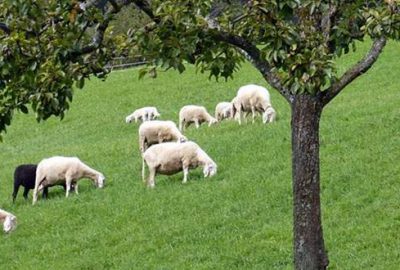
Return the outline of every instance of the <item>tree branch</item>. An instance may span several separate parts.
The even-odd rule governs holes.
[[[104,14],[105,20],[100,24],[98,26],[90,44],[77,50],[72,51],[69,55],[68,59],[73,59],[81,55],[87,54],[99,48],[104,38],[104,34],[112,18],[112,15],[118,13],[122,7],[122,6],[129,5],[131,1],[126,1],[119,6],[115,1],[108,0],[110,1],[103,1],[104,5],[108,2],[110,2],[111,6]],[[99,1],[92,0],[80,5],[81,10],[84,11],[89,7],[96,5]],[[103,6],[99,8],[105,8]]]
[[[276,73],[272,71],[272,69],[265,60],[262,59],[260,50],[254,45],[250,43],[242,37],[229,34],[225,32],[213,30],[209,32],[217,41],[221,41],[234,46],[239,49],[240,53],[246,57],[257,69],[263,76],[270,85],[275,88],[279,91],[281,95],[285,97],[290,104],[293,100],[293,97],[288,88],[282,84],[280,79]]]
[[[212,36],[217,41],[226,43],[231,45],[238,49],[239,52],[253,64],[271,86],[275,88],[287,99],[289,103],[292,102],[293,98],[288,88],[284,86],[276,73],[274,73],[268,63],[261,58],[261,53],[257,47],[243,38],[239,36],[232,35],[219,29],[220,28],[215,18],[219,16],[223,11],[225,7],[224,5],[215,7],[215,10],[211,10],[210,15],[205,18],[208,23],[208,28],[203,31]],[[161,20],[157,17],[156,17],[151,9],[149,4],[146,0],[142,1],[138,0],[133,0],[133,2],[138,8],[144,12],[157,24]],[[246,1],[241,1],[245,3]]]
[[[334,5],[330,3],[329,6],[328,10],[326,12],[323,16],[321,22],[321,27],[325,42],[325,44],[327,44],[328,45],[331,32],[332,24],[332,20],[334,16],[336,13],[337,9],[336,5]]]
[[[386,44],[386,37],[380,37],[374,41],[369,52],[367,53],[365,57],[343,74],[343,76],[324,92],[321,92],[321,100],[324,106],[327,104],[335,97],[349,84],[358,77],[369,70],[371,66],[375,63],[382,51]]]

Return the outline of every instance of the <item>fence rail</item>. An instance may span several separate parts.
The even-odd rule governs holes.
[[[115,58],[113,58],[105,67],[111,70],[117,69],[116,70],[122,69],[126,69],[132,67],[134,67],[147,64],[148,62],[144,59],[139,57],[135,58],[117,57]]]

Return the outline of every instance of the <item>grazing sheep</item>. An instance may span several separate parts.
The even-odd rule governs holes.
[[[17,166],[14,172],[14,188],[12,196],[13,198],[13,203],[14,203],[19,190],[19,187],[22,186],[24,187],[24,191],[23,195],[26,201],[28,198],[28,194],[30,189],[34,189],[35,185],[36,170],[37,166],[36,164],[23,164],[18,166]],[[43,198],[46,198],[48,195],[48,187],[44,187],[43,192]],[[60,184],[66,189],[65,183]]]
[[[139,147],[142,154],[147,150],[147,148],[154,144],[173,141],[182,142],[188,141],[187,139],[178,129],[175,123],[171,121],[154,120],[156,121],[144,122],[139,126]],[[144,178],[144,170],[142,170],[142,178]],[[144,167],[144,158],[142,161]]]
[[[235,98],[233,100],[233,110],[234,116],[238,121],[241,125],[242,112],[247,112],[247,114],[251,112],[252,114],[253,123],[254,123],[255,117],[256,112],[259,112],[263,114],[263,120],[268,117],[264,115],[268,107],[271,107],[270,97],[269,93],[267,89],[261,86],[251,84],[240,87]]]
[[[153,120],[160,116],[159,112],[158,112],[156,107],[144,107],[134,111],[133,113],[126,117],[125,121],[127,122],[125,123],[131,123],[133,119],[135,122],[135,123],[139,120],[143,122]]]
[[[276,112],[272,107],[268,107],[263,115],[263,123],[270,123],[274,122],[276,116]]]
[[[91,168],[85,164],[76,157],[68,157],[56,156],[50,158],[44,159],[39,163],[36,172],[36,179],[32,204],[36,204],[38,192],[42,190],[44,187],[62,183],[66,183],[66,197],[68,197],[72,182],[75,186],[75,193],[78,194],[78,180],[85,178],[90,178],[98,188],[102,188],[104,184],[105,178],[103,174]]]
[[[232,110],[233,110],[232,106],[233,106],[232,102],[221,102],[219,103],[218,103],[215,109],[215,118],[218,120],[216,121],[221,121],[224,119],[233,117],[232,116]]]
[[[154,120],[156,121],[144,122],[139,126],[139,145],[141,153],[145,152],[148,147],[154,144],[171,141],[177,141],[182,142],[188,140],[178,129],[175,123],[171,121]]]
[[[167,175],[171,175],[181,171],[183,171],[184,176],[182,182],[186,184],[189,169],[193,169],[199,166],[203,167],[203,171],[204,177],[213,176],[217,171],[217,165],[196,143],[189,141],[181,143],[171,142],[159,144],[152,146],[143,154],[143,158],[149,169],[149,177],[147,183],[148,186],[152,188],[155,186],[155,176],[157,173]],[[143,171],[145,170],[145,166],[143,162]],[[143,174],[143,182],[145,180]]]
[[[1,209],[0,210],[0,222],[3,223],[3,231],[6,233],[8,233],[15,229],[17,224],[17,220],[16,217],[12,214],[8,212]]]
[[[207,112],[206,108],[202,106],[192,105],[187,105],[183,107],[182,107],[179,113],[179,128],[183,133],[183,128],[187,128],[191,123],[195,123],[197,129],[203,122],[208,122],[209,127],[213,124],[219,122]]]

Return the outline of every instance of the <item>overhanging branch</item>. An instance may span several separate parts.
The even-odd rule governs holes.
[[[208,28],[204,29],[204,32],[212,37],[217,41],[226,43],[231,45],[238,49],[239,52],[243,55],[256,67],[271,86],[275,88],[290,102],[293,99],[288,88],[282,85],[281,81],[276,73],[272,72],[271,68],[266,61],[261,58],[261,53],[257,47],[246,40],[242,37],[230,34],[219,29],[218,23],[214,19],[220,15],[224,8],[219,6],[214,10],[204,19],[208,22]],[[147,1],[133,0],[133,3],[141,10],[146,13],[157,25],[160,21],[159,17],[155,16]]]
[[[104,14],[105,20],[100,24],[98,26],[95,33],[92,38],[92,42],[86,46],[83,47],[77,50],[72,51],[69,55],[71,60],[81,55],[87,54],[92,52],[99,48],[103,41],[105,32],[108,27],[113,15],[119,12],[123,6],[129,5],[132,2],[128,1],[124,1],[120,6],[114,0],[109,0],[107,1],[103,1],[104,5],[108,2],[110,2],[111,6]],[[84,12],[88,8],[97,4],[98,4],[98,1],[92,0],[80,5],[81,10]],[[105,6],[100,7],[104,8]]]
[[[322,97],[321,98],[324,105],[328,104],[331,100],[339,94],[344,88],[358,77],[369,70],[371,66],[375,63],[382,51],[386,44],[386,37],[380,37],[374,41],[369,52],[365,56],[365,57],[343,74],[344,75],[329,88],[325,91],[321,93]]]
[[[231,45],[239,49],[240,53],[241,53],[256,67],[271,86],[275,88],[287,99],[290,104],[293,98],[288,88],[283,85],[277,74],[272,71],[272,69],[266,61],[262,59],[260,50],[254,45],[250,43],[242,37],[233,35],[222,31],[218,31],[214,29],[209,33],[218,41],[221,41]]]

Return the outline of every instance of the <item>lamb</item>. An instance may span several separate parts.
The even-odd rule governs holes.
[[[267,119],[266,112],[269,107],[271,107],[270,96],[268,90],[264,87],[252,84],[251,84],[240,87],[235,98],[233,100],[233,113],[235,117],[241,125],[242,112],[252,113],[253,123],[255,119],[255,113],[259,112],[263,114],[263,119]]]
[[[75,186],[75,193],[78,194],[78,183],[77,181],[83,178],[90,178],[98,188],[102,188],[104,186],[105,178],[103,174],[91,168],[85,164],[76,157],[71,157],[56,156],[41,160],[39,164],[38,164],[36,172],[36,179],[32,204],[36,203],[39,191],[41,191],[44,187],[62,183],[66,183],[66,197],[68,197],[72,182]]]
[[[4,210],[0,209],[0,222],[3,223],[3,231],[6,233],[8,233],[15,229],[17,224],[17,220],[15,216],[12,214]]]
[[[23,164],[18,166],[17,166],[14,172],[14,188],[12,196],[13,198],[13,203],[14,203],[18,192],[21,185],[24,187],[24,191],[23,195],[26,201],[28,198],[28,194],[30,189],[34,189],[35,185],[35,180],[37,165],[35,164]],[[46,198],[48,195],[48,187],[44,187],[43,192],[43,198]],[[66,189],[65,183],[60,184]]]
[[[149,170],[149,177],[147,181],[147,186],[153,188],[155,185],[155,176],[157,173],[167,175],[171,175],[183,171],[184,176],[182,183],[186,183],[189,169],[193,169],[199,166],[203,167],[203,171],[204,177],[210,177],[216,174],[217,170],[217,165],[197,144],[191,141],[181,143],[171,142],[151,146],[143,155],[143,158]],[[143,162],[143,171],[145,170],[145,166]],[[143,182],[145,180],[143,174]]]
[[[160,116],[159,112],[158,112],[156,107],[144,107],[134,111],[133,113],[127,116],[125,120],[127,124],[132,122],[132,120],[134,120],[136,124],[138,120],[142,121],[143,122],[153,120]]]
[[[183,142],[187,140],[187,139],[178,129],[175,123],[171,121],[154,120],[156,121],[144,122],[139,126],[139,145],[141,153],[144,153],[148,147],[154,144],[171,141],[176,141]]]
[[[223,119],[230,118],[232,117],[233,103],[231,102],[222,102],[218,103],[215,109],[215,117],[217,120],[218,121],[222,121]]]
[[[183,107],[182,107],[179,113],[179,128],[183,133],[183,128],[187,128],[191,123],[195,123],[197,129],[203,122],[208,122],[208,126],[211,126],[213,124],[219,122],[207,112],[206,108],[202,106],[192,105],[187,105]]]

